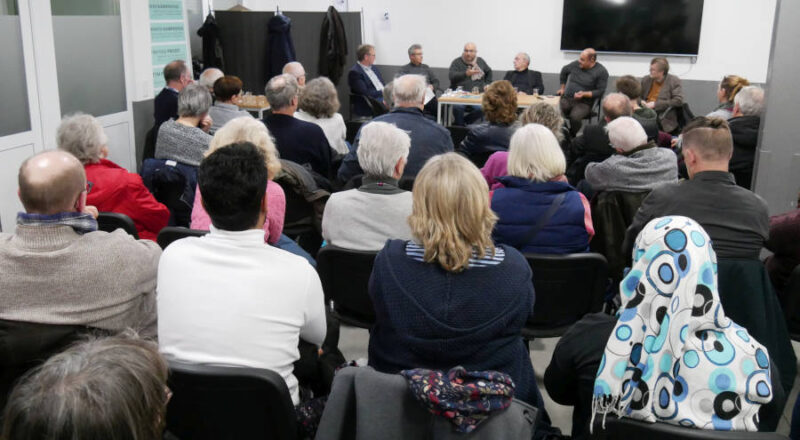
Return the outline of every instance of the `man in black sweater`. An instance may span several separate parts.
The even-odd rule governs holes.
[[[583,119],[591,114],[591,107],[595,99],[599,99],[605,92],[609,75],[605,67],[598,63],[596,51],[590,47],[582,51],[578,59],[564,66],[560,73],[560,88],[557,94],[562,96],[560,103],[561,110],[570,122],[570,132],[574,137],[580,129]]]
[[[514,70],[506,73],[504,79],[512,83],[512,86],[516,88],[519,92],[531,95],[535,93],[544,94],[544,87],[541,73],[533,70],[529,70],[530,57],[527,53],[521,52],[516,55],[513,61]]]

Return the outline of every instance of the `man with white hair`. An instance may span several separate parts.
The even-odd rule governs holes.
[[[733,117],[728,122],[733,141],[733,154],[729,163],[729,170],[735,176],[736,184],[744,188],[750,189],[751,185],[755,153],[757,146],[761,117],[764,107],[764,90],[756,86],[748,86],[741,89],[734,99]]]
[[[513,87],[521,93],[531,95],[535,92],[539,94],[544,94],[544,87],[541,73],[533,70],[529,70],[530,61],[530,57],[527,53],[521,52],[515,56],[513,62],[514,70],[506,73],[504,80],[511,82]]]
[[[394,124],[399,128],[409,133],[411,141],[410,153],[403,177],[414,177],[430,157],[448,152],[452,152],[454,148],[449,132],[443,127],[427,118],[423,114],[425,92],[427,85],[425,77],[418,75],[403,75],[393,80],[393,88],[394,108],[390,113],[376,117],[373,121],[385,122]],[[364,172],[358,162],[357,154],[361,132],[365,125],[356,136],[354,143],[354,149],[346,155],[338,172],[338,177],[342,182],[346,182],[353,177]]]
[[[313,171],[326,178],[331,178],[331,161],[332,149],[323,131],[318,125],[295,118],[294,114],[298,107],[298,101],[299,87],[295,76],[288,74],[283,74],[273,77],[267,84],[265,90],[266,97],[272,108],[272,112],[264,118],[264,122],[274,139],[281,158],[300,164],[309,164]]]
[[[286,64],[283,68],[282,73],[287,74],[287,73],[293,75],[296,79],[299,87],[304,87],[306,83],[306,73],[302,64],[296,61],[293,61]]]
[[[586,179],[594,191],[607,191],[640,192],[649,191],[665,183],[678,181],[677,156],[671,149],[657,147],[653,142],[648,142],[646,133],[640,123],[632,117],[624,116],[609,122],[607,126],[609,140],[616,153],[602,162],[597,162],[588,164],[585,171]]]
[[[359,146],[357,153],[358,161],[364,172],[361,187],[332,194],[325,207],[322,224],[322,236],[329,244],[353,250],[380,250],[388,239],[411,240],[411,232],[406,220],[411,213],[412,207],[412,193],[399,188],[398,183],[404,171],[412,140],[406,132],[387,122],[373,121],[361,129]]]
[[[217,68],[212,67],[204,70],[200,75],[198,82],[199,84],[204,86],[208,89],[210,94],[214,97],[214,91],[213,86],[216,81],[224,76],[223,71]]]

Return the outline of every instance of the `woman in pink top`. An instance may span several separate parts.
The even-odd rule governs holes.
[[[273,244],[279,241],[283,226],[286,200],[283,189],[271,180],[280,172],[280,164],[274,143],[265,125],[257,119],[244,117],[231,120],[216,132],[205,155],[207,156],[217,149],[238,142],[251,142],[265,153],[269,179],[267,186],[267,218],[264,224],[265,236],[265,242]],[[208,230],[211,223],[210,218],[202,206],[202,197],[198,187],[195,198],[191,218],[191,229]]]

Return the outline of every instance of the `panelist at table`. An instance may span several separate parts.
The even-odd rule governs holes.
[[[529,70],[530,61],[530,57],[527,53],[521,52],[515,56],[513,62],[514,70],[506,73],[504,79],[510,82],[514,88],[523,93],[531,95],[535,92],[539,94],[544,94],[544,87],[541,73],[539,71]]]
[[[421,44],[412,44],[408,50],[408,54],[410,62],[400,68],[396,76],[411,74],[421,75],[425,77],[427,82],[428,88],[435,93],[442,91],[439,85],[439,81],[430,67],[426,64],[422,63],[423,59],[423,50]],[[437,100],[435,97],[426,103],[424,107],[423,112],[436,118],[437,116]]]
[[[467,93],[477,87],[480,92],[492,81],[492,70],[484,60],[477,56],[477,49],[475,43],[469,42],[464,45],[462,56],[453,60],[449,68],[449,73],[450,87],[454,90],[461,86]],[[453,108],[454,121],[455,125],[464,125],[475,121],[479,119],[483,116],[479,106],[467,106]],[[465,112],[470,114],[465,116]]]
[[[600,98],[606,89],[609,74],[603,65],[597,62],[597,55],[595,49],[587,48],[582,51],[578,59],[564,66],[560,73],[560,88],[557,94],[562,96],[560,103],[561,110],[570,122],[570,133],[574,137],[581,128],[582,120],[591,114],[593,99]]]

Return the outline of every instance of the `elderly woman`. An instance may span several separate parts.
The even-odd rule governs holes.
[[[585,252],[594,233],[589,204],[586,198],[563,179],[566,166],[564,156],[551,130],[539,124],[529,124],[519,129],[512,138],[508,161],[508,175],[497,179],[505,187],[492,191],[491,208],[499,217],[493,233],[494,242],[511,246],[523,252],[558,254]]]
[[[503,80],[494,82],[487,87],[482,98],[482,108],[487,122],[470,126],[469,131],[457,151],[465,156],[478,166],[482,166],[493,152],[508,150],[509,141],[518,125],[516,124],[517,96],[510,82]]]
[[[212,121],[208,114],[212,101],[211,96],[206,88],[198,84],[193,84],[183,88],[178,97],[178,119],[164,122],[158,131],[154,158],[172,160],[183,164],[197,167],[200,163],[212,137],[207,133],[211,127]]]
[[[721,118],[727,120],[733,116],[734,100],[736,96],[742,88],[750,85],[750,82],[745,78],[735,75],[728,75],[723,78],[719,85],[717,96],[719,104],[717,108],[706,116]]]
[[[264,226],[265,235],[264,239],[266,243],[275,244],[280,239],[283,226],[286,201],[283,189],[276,183],[271,180],[277,175],[281,168],[276,149],[268,131],[262,122],[250,117],[240,117],[230,121],[215,134],[205,155],[207,156],[218,149],[234,143],[243,142],[250,142],[260,149],[264,153],[269,179],[266,189],[267,199],[267,216]],[[191,228],[195,229],[208,230],[211,223],[210,217],[202,206],[202,194],[197,190],[195,196],[193,209],[191,215]]]
[[[227,75],[216,80],[213,85],[213,89],[216,100],[214,104],[209,110],[209,117],[213,120],[209,132],[212,135],[229,121],[236,118],[243,117],[252,117],[249,112],[242,110],[234,103],[234,99],[239,97],[241,94],[243,83],[237,76]]]
[[[538,407],[547,421],[527,347],[519,333],[533,311],[534,295],[531,270],[523,256],[510,246],[493,244],[490,235],[497,217],[489,208],[489,199],[482,176],[468,160],[454,152],[432,157],[417,176],[414,187],[412,213],[408,220],[414,241],[394,240],[388,241],[375,260],[369,290],[377,317],[369,339],[369,364],[380,372],[393,373],[412,368],[446,370],[459,365],[468,370],[493,370],[509,374],[515,383],[515,397]]]
[[[543,125],[551,130],[558,140],[563,151],[569,151],[569,137],[564,132],[564,121],[559,109],[552,105],[543,102],[539,102],[527,108],[519,117],[519,121],[523,126],[528,124],[535,123]],[[508,151],[499,151],[492,154],[486,162],[481,170],[481,172],[492,190],[503,186],[495,178],[507,175]]]
[[[398,188],[398,180],[403,174],[410,148],[410,139],[408,134],[391,124],[383,122],[372,122],[362,127],[359,147],[357,151],[358,161],[365,174],[359,188],[332,194],[325,207],[322,223],[322,236],[330,244],[348,249],[361,250],[380,250],[388,239],[411,239],[411,232],[406,220],[412,211],[412,193]]]
[[[114,212],[124,214],[133,220],[140,238],[155,240],[159,231],[167,225],[170,215],[168,208],[157,201],[144,185],[140,176],[129,172],[106,158],[108,154],[107,137],[98,121],[89,114],[75,114],[64,118],[57,131],[57,144],[59,149],[66,151],[77,157],[84,164],[88,185],[87,204],[95,206],[100,212]]]
[[[340,105],[336,88],[328,78],[320,77],[308,82],[305,87],[301,90],[299,100],[299,110],[293,115],[298,119],[316,124],[321,127],[332,149],[341,154],[347,154],[349,150],[345,140],[346,136],[346,127],[342,115],[338,112]]]

